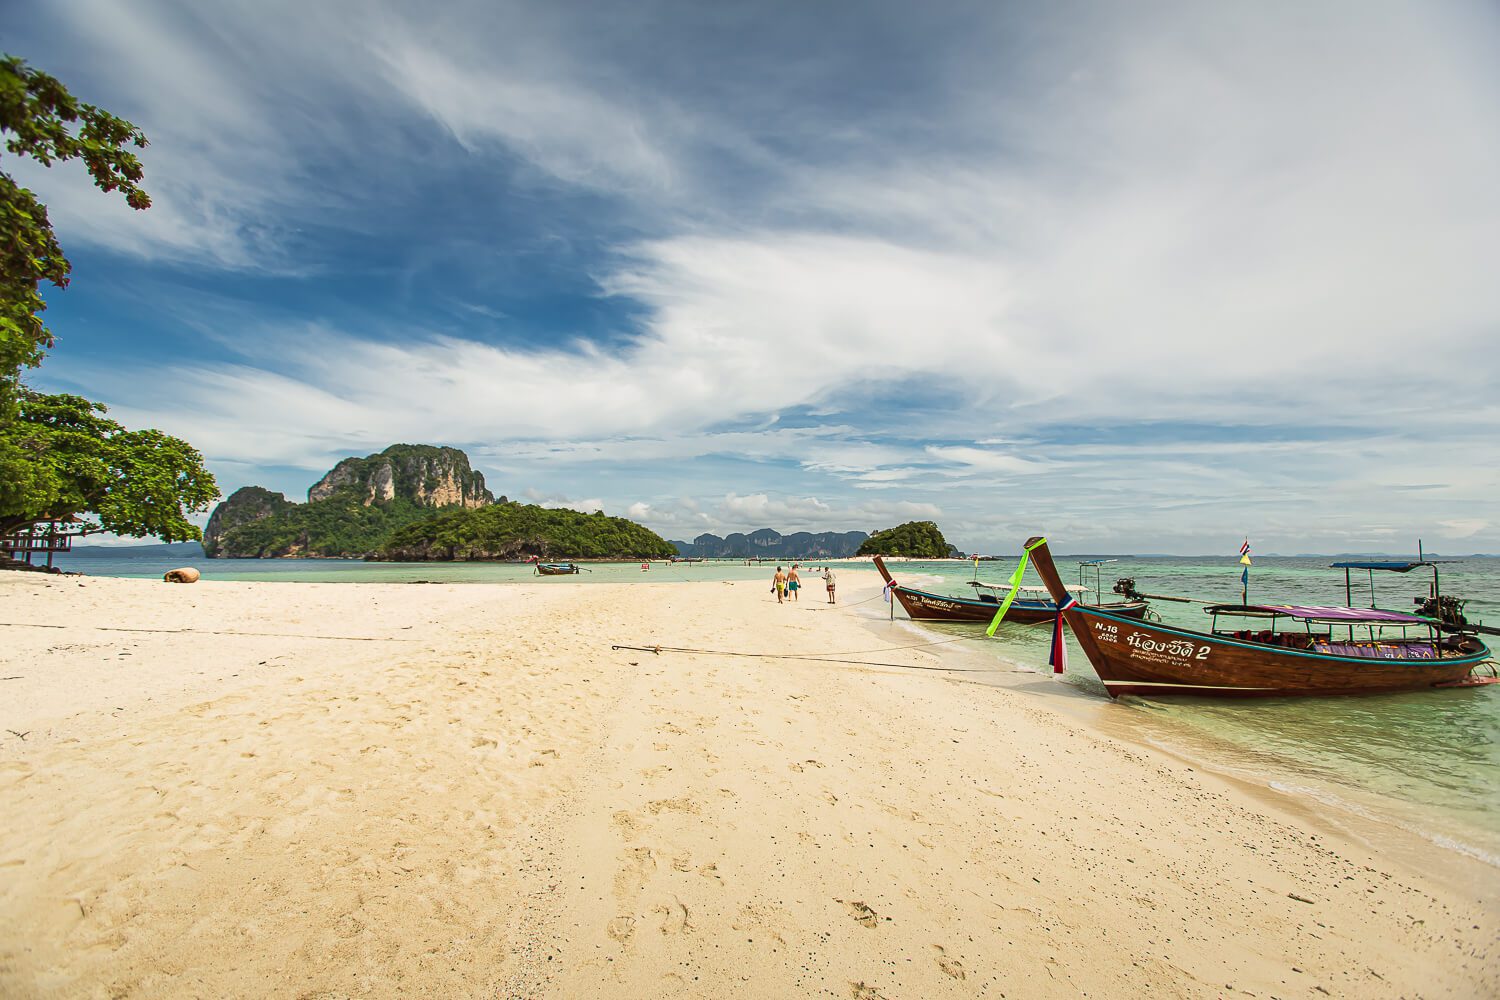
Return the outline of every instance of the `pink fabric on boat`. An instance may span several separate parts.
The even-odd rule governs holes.
[[[1377,659],[1400,660],[1430,660],[1435,658],[1435,652],[1432,644],[1419,642],[1403,643],[1376,644],[1349,642],[1315,642],[1311,647],[1314,652],[1343,656]]]
[[[1376,609],[1364,609],[1339,606],[1317,606],[1261,605],[1260,607],[1299,618],[1335,621],[1386,623],[1419,625],[1428,623],[1426,619],[1406,613]]]

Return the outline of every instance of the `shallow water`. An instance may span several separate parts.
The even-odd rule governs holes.
[[[1218,699],[1120,699],[1132,712],[1130,727],[1138,738],[1208,764],[1321,805],[1390,823],[1500,868],[1500,685],[1482,688],[1335,698]],[[1102,588],[1107,594],[1116,577],[1133,576],[1141,592],[1237,603],[1240,598],[1240,566],[1231,556],[1220,560],[1176,558],[1131,558],[1107,565]],[[1332,558],[1256,558],[1250,577],[1250,601],[1345,604],[1344,572],[1328,568]],[[1467,597],[1467,618],[1500,624],[1500,559],[1477,559],[1439,566],[1442,592]],[[1007,660],[1045,670],[1052,626],[1005,626],[996,635],[995,654]],[[973,567],[951,563],[907,563],[899,578],[904,584],[946,593],[972,592]],[[1421,570],[1375,576],[1377,605],[1397,610],[1412,609],[1412,598],[1426,594],[1431,572]],[[1211,621],[1198,605],[1155,601],[1152,606],[1167,623],[1205,630]],[[1103,688],[1071,636],[1065,682],[1104,696]],[[981,563],[979,579],[1000,583],[1014,564]],[[1354,580],[1353,605],[1369,606],[1369,577]],[[1077,580],[1070,561],[1057,558],[1066,581]],[[923,627],[955,633],[972,626]]]
[[[1500,866],[1500,686],[1363,697],[1218,701],[1210,699],[1121,700],[1131,735],[1259,784],[1268,785],[1317,805],[1400,826],[1442,846]],[[190,560],[208,580],[377,583],[538,583],[568,587],[605,582],[677,582],[760,579],[768,586],[776,564],[745,566],[740,560],[681,564],[653,563],[643,572],[639,563],[590,564],[577,576],[537,577],[529,566],[491,563],[371,563],[343,560],[199,560],[87,548],[60,558],[62,568],[96,575],[153,578]],[[1170,557],[1123,558],[1106,566],[1101,585],[1107,595],[1116,577],[1133,576],[1142,592],[1233,603],[1240,599],[1240,568],[1234,556],[1214,559]],[[1344,604],[1344,573],[1329,568],[1330,557],[1257,558],[1251,572],[1250,601]],[[1442,591],[1466,597],[1468,618],[1500,625],[1500,559],[1476,559],[1440,566]],[[993,641],[962,643],[967,655],[978,648],[1007,668],[1018,665],[1045,671],[1051,626],[1003,626]],[[971,595],[972,563],[906,561],[892,570],[904,584],[941,593]],[[1403,611],[1427,591],[1430,572],[1418,570],[1408,575],[1376,575],[1376,604]],[[1105,691],[1072,639],[1065,683],[1103,699]],[[1167,623],[1202,629],[1210,622],[1197,605],[1155,601],[1153,607]],[[1001,584],[1009,575],[1013,562],[985,562],[977,569],[980,580]],[[974,635],[979,626],[924,624],[915,628],[945,635]],[[1370,605],[1368,575],[1355,581],[1353,604]],[[807,597],[822,602],[822,581],[806,573]],[[1065,581],[1077,581],[1073,560],[1057,557]],[[867,618],[880,613],[878,602],[860,609]]]

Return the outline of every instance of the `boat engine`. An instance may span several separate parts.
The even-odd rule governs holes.
[[[1114,593],[1124,596],[1128,600],[1137,600],[1141,598],[1135,587],[1135,582],[1134,578],[1118,578],[1112,588]]]
[[[1445,595],[1437,599],[1430,597],[1413,599],[1417,609],[1416,613],[1425,617],[1438,619],[1445,625],[1462,628],[1468,624],[1462,612],[1466,601],[1452,596]]]

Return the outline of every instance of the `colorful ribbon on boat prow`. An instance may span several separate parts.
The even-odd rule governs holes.
[[[990,637],[994,635],[1005,615],[1018,593],[1032,551],[1046,542],[1045,538],[1038,538],[1033,542],[1026,546],[1016,569],[1009,579],[1011,589],[1000,605],[999,610],[986,630],[986,635]]]

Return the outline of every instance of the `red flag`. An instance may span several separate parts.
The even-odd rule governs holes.
[[[1065,672],[1066,666],[1066,648],[1064,638],[1064,618],[1060,612],[1054,619],[1054,625],[1049,658],[1049,663],[1053,666],[1054,674],[1061,674]]]

